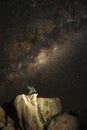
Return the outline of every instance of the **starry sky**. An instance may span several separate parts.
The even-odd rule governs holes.
[[[0,3],[0,103],[7,102],[17,95],[23,93],[27,93],[27,89],[26,89],[28,85],[32,85],[38,90],[39,96],[48,97],[59,97],[62,101],[63,106],[65,109],[78,108],[82,109],[87,110],[87,51],[87,3],[83,0],[42,0],[13,0],[15,1],[10,0],[6,1],[7,0],[1,0]]]

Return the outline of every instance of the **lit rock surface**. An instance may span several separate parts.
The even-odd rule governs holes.
[[[54,116],[57,114],[59,114],[61,112],[62,108],[61,102],[59,98],[37,98],[38,108],[40,112],[41,117],[42,115],[42,119],[45,125],[46,124],[48,123],[48,119],[49,120]]]
[[[52,120],[50,123],[48,130],[78,130],[79,129],[78,126],[78,122],[76,118],[75,117],[65,113],[64,114],[57,116],[53,119]]]
[[[48,123],[47,121],[51,118],[57,114],[59,114],[61,111],[61,103],[59,99],[57,98],[37,98],[37,94],[27,95],[22,94],[22,95],[17,96],[14,102],[14,105],[16,109],[19,119],[20,124],[20,128],[22,128],[22,130],[26,129],[27,130],[44,130],[44,126]]]
[[[5,123],[5,113],[2,107],[0,107],[0,128],[4,127]]]
[[[17,96],[14,102],[15,108],[16,108],[19,119],[20,124],[20,128],[22,128],[22,130],[26,129],[27,130],[43,130],[43,124],[42,124],[38,115],[37,102],[37,94],[27,96],[23,94],[18,96]]]

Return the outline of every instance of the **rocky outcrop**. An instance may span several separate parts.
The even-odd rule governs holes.
[[[18,116],[19,126],[13,125],[17,122],[6,114],[4,110],[0,107],[0,126],[1,130],[79,130],[78,126],[78,122],[76,117],[70,115],[65,113],[66,114],[61,114],[62,108],[61,102],[59,98],[43,98],[37,97],[38,94],[27,95],[21,94],[23,95],[19,95],[13,100],[13,104],[15,109]]]
[[[24,129],[29,130],[43,130],[45,125],[48,123],[48,120],[57,114],[61,112],[61,103],[59,99],[57,98],[37,98],[37,94],[34,94],[30,95],[21,95],[17,96],[14,102],[14,104],[18,114],[20,125],[20,127],[24,130]]]

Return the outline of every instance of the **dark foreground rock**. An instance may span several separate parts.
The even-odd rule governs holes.
[[[5,112],[1,106],[0,108],[0,128],[4,127],[5,125]]]
[[[48,130],[78,130],[79,129],[78,126],[78,122],[76,118],[75,117],[65,113],[64,114],[60,114],[60,115],[55,117],[50,123]]]

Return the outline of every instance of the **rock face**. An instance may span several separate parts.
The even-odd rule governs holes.
[[[34,95],[27,95],[29,96],[23,95],[21,95],[17,96],[14,102],[15,107],[18,114],[20,124],[20,128],[22,128],[22,130],[43,130],[45,125],[46,125],[48,120],[52,117],[61,112],[61,103],[59,99],[57,98],[37,98],[37,94],[32,94]]]

